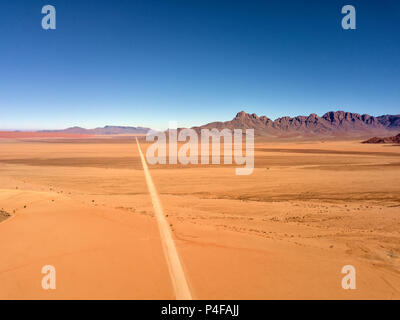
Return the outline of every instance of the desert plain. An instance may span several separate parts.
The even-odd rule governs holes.
[[[400,146],[390,145],[361,144],[359,140],[333,141],[270,141],[263,139],[255,143],[255,168],[253,174],[246,176],[235,176],[235,165],[162,165],[148,166],[166,218],[193,298],[198,299],[400,299]],[[160,234],[137,146],[134,137],[36,137],[19,136],[0,138],[0,299],[176,299]],[[56,267],[56,290],[44,290],[40,284],[44,275],[40,272],[45,264]],[[356,268],[356,290],[343,290],[341,268],[350,264]],[[142,137],[139,141],[144,152],[149,145]]]

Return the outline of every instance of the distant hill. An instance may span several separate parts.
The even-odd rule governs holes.
[[[151,128],[138,127],[120,126],[110,126],[100,127],[93,129],[87,129],[80,127],[74,126],[76,127],[71,127],[66,129],[60,130],[43,130],[37,132],[58,133],[76,134],[95,135],[108,135],[129,134],[146,134]]]
[[[383,143],[395,143],[400,144],[400,134],[399,134],[395,136],[381,138],[377,137],[374,137],[365,141],[362,142],[364,143],[378,144]]]
[[[195,130],[216,128],[220,130],[224,128],[233,129],[254,129],[256,135],[272,137],[295,137],[342,136],[367,137],[373,134],[377,135],[400,130],[400,115],[385,115],[376,117],[365,114],[361,115],[356,113],[341,111],[335,111],[327,112],[321,117],[316,114],[310,114],[309,116],[283,117],[273,120],[265,116],[258,117],[255,113],[251,114],[241,111],[232,120],[224,122],[214,122],[198,127],[194,127]]]

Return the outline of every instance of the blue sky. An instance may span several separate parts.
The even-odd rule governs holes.
[[[75,125],[93,127],[111,124],[165,128],[171,120],[178,121],[178,126],[191,126],[217,120],[229,120],[240,110],[267,116],[273,119],[286,115],[322,114],[331,110],[342,110],[375,115],[400,113],[400,1],[312,1],[250,1],[187,0],[177,1],[109,1],[7,0],[0,3],[0,129],[40,129],[62,128]],[[355,5],[357,15],[357,30],[343,30],[341,26],[341,7],[347,4]],[[47,3],[56,7],[57,30],[42,30],[41,25],[41,7]]]

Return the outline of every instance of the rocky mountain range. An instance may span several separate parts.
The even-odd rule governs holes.
[[[138,127],[120,126],[110,126],[100,127],[93,129],[87,129],[80,127],[74,126],[76,127],[71,127],[66,129],[60,130],[43,130],[38,132],[56,133],[73,134],[96,135],[107,135],[128,134],[146,134],[151,128]]]
[[[231,130],[236,129],[254,129],[257,136],[284,138],[353,137],[358,137],[369,138],[372,136],[388,136],[397,134],[400,130],[400,115],[384,115],[375,117],[367,114],[361,114],[342,111],[330,111],[321,116],[313,113],[307,116],[300,116],[292,117],[286,116],[273,120],[265,116],[259,116],[254,113],[250,114],[241,110],[232,120],[223,122],[214,122],[192,128],[198,131],[202,129],[211,129],[215,128],[219,130],[226,128]],[[91,129],[87,129],[76,126],[61,130],[43,130],[37,132],[46,133],[90,135],[110,135],[133,134],[146,134],[151,128],[140,127],[118,126],[108,126]]]
[[[265,116],[259,116],[255,114],[251,114],[241,111],[232,120],[224,122],[214,122],[198,127],[194,127],[195,130],[216,128],[220,130],[224,128],[232,129],[254,129],[256,135],[271,137],[299,137],[322,136],[347,136],[370,137],[373,135],[385,134],[400,130],[400,115],[384,115],[376,117],[365,114],[360,114],[342,111],[331,111],[326,113],[321,117],[316,114],[310,114],[309,116],[283,117],[273,120]]]

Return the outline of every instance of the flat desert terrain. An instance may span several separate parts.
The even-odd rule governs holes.
[[[235,176],[235,165],[164,165],[148,166],[168,228],[177,252],[192,298],[197,299],[400,299],[400,146],[363,144],[357,141],[272,142],[255,141],[255,171],[249,176]],[[175,299],[176,291],[171,281],[171,262],[165,254],[165,245],[148,187],[137,144],[134,138],[114,139],[83,138],[79,139],[36,137],[19,139],[0,139],[0,299]],[[356,290],[342,289],[342,268],[347,264],[356,268]],[[41,285],[45,264],[56,267],[56,290],[44,290]],[[149,144],[142,139],[139,144],[144,153]]]

